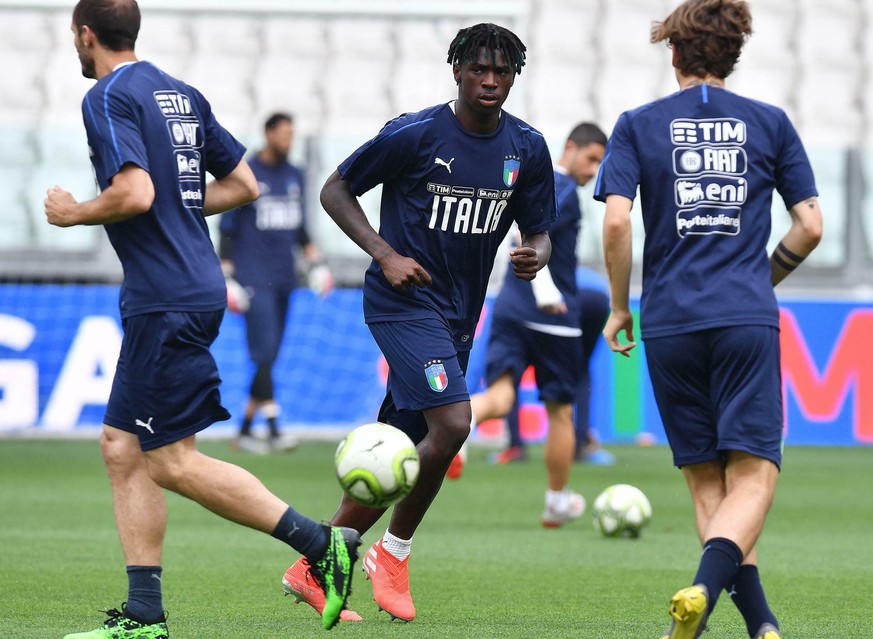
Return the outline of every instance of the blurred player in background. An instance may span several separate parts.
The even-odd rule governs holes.
[[[533,365],[541,400],[545,402],[548,419],[548,431],[544,451],[544,459],[547,471],[547,488],[541,522],[545,527],[558,527],[581,516],[585,507],[585,499],[568,487],[576,446],[573,412],[575,399],[583,380],[583,371],[587,366],[582,343],[581,300],[576,282],[576,250],[582,217],[577,188],[595,176],[603,156],[607,139],[601,129],[592,123],[580,123],[569,134],[562,156],[554,167],[556,198],[560,215],[550,231],[552,250],[550,261],[531,282],[518,279],[509,271],[492,308],[492,323],[486,363],[486,390],[470,397],[474,423],[506,416],[516,403],[518,386],[527,367]],[[450,477],[458,475],[460,456],[455,459]]]
[[[633,347],[633,318],[629,306],[629,281],[632,262],[631,204],[639,186],[645,232],[640,322],[655,396],[677,467],[681,468],[691,492],[698,532],[704,549],[692,586],[679,590],[671,599],[669,639],[691,639],[700,636],[723,588],[728,590],[745,620],[750,638],[780,639],[779,624],[768,606],[758,573],[755,546],[772,503],[780,467],[783,422],[778,308],[773,289],[811,253],[821,239],[822,221],[812,169],[796,131],[781,109],[732,94],[723,88],[752,29],[748,4],[740,0],[688,0],[652,28],[652,41],[670,45],[680,92],[621,115],[612,133],[594,195],[605,201],[604,250],[611,288],[611,315],[603,332],[612,350],[627,356]],[[792,225],[768,259],[767,246],[771,230],[771,203],[774,187],[790,212]],[[628,342],[617,340],[623,331]]]
[[[278,419],[281,409],[274,396],[273,369],[280,350],[288,316],[291,294],[297,283],[295,248],[300,247],[308,266],[309,285],[323,297],[332,289],[333,281],[330,271],[307,231],[304,191],[305,176],[301,169],[289,163],[288,158],[292,146],[294,127],[292,116],[276,112],[266,120],[264,128],[265,145],[249,162],[258,184],[260,196],[256,201],[221,215],[219,252],[228,287],[228,297],[231,310],[244,313],[248,351],[255,368],[248,400],[235,444],[238,448],[259,454],[292,449],[298,444],[291,435],[279,433]],[[252,436],[252,423],[259,410],[265,419],[269,430],[267,441]]]
[[[130,583],[124,606],[107,611],[108,619],[96,631],[67,635],[67,639],[168,639],[162,592],[162,553],[168,513],[163,488],[194,500],[224,518],[273,535],[308,558],[316,577],[329,593],[322,624],[330,629],[336,622],[350,590],[351,572],[360,539],[356,531],[323,525],[299,513],[270,492],[247,470],[201,454],[196,448],[195,433],[230,417],[220,401],[218,369],[209,349],[218,332],[226,302],[224,278],[203,217],[252,202],[258,195],[257,181],[243,158],[245,150],[216,120],[203,94],[146,62],[139,62],[133,50],[142,18],[135,0],[81,0],[73,10],[72,29],[83,75],[98,80],[83,101],[83,116],[100,196],[82,203],[56,185],[49,190],[44,204],[48,223],[62,227],[84,224],[103,224],[124,268],[120,305],[124,337],[105,417],[100,447],[112,487],[115,518]],[[217,179],[206,184],[206,171]]]
[[[614,462],[612,455],[600,446],[598,439],[590,426],[590,395],[591,391],[590,364],[594,349],[601,340],[601,332],[608,315],[608,298],[605,281],[601,284],[602,276],[587,268],[575,265],[575,278],[577,290],[583,361],[580,383],[576,386],[574,419],[576,447],[575,460],[608,466]],[[601,129],[592,123],[581,123],[571,133],[565,145],[564,151],[555,168],[559,210],[563,219],[565,210],[578,211],[581,220],[582,213],[576,192],[572,185],[584,186],[595,176],[603,156],[607,139]],[[489,461],[498,465],[527,459],[527,450],[520,431],[518,397],[517,392],[513,406],[506,416],[506,425],[509,435],[509,444],[507,448],[492,455]],[[566,185],[562,191],[561,184]]]
[[[341,229],[373,259],[364,279],[364,317],[389,366],[387,393],[377,419],[403,429],[417,444],[422,467],[415,490],[394,508],[387,531],[367,553],[363,565],[373,584],[375,602],[393,617],[411,621],[416,615],[409,588],[408,564],[412,538],[439,490],[451,461],[469,434],[471,413],[465,373],[490,274],[499,245],[515,220],[522,232],[522,244],[509,254],[514,272],[518,278],[531,281],[548,260],[551,251],[548,230],[555,215],[554,181],[548,149],[542,135],[501,108],[525,62],[525,47],[513,32],[493,24],[480,24],[460,30],[447,51],[458,90],[457,100],[398,117],[349,157],[327,181],[321,193],[322,204]],[[345,495],[332,521],[365,533],[385,511],[363,507]],[[285,573],[286,587],[317,608],[318,600],[308,592],[307,565],[300,560]],[[370,225],[357,198],[378,184],[383,185],[379,233]]]

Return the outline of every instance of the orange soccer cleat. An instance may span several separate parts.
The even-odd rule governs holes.
[[[312,607],[321,615],[325,605],[325,597],[323,588],[311,573],[310,564],[302,557],[287,569],[282,580],[285,596],[294,595],[296,604],[303,601]],[[343,609],[340,613],[339,619],[345,621],[362,621],[361,615],[351,610]]]
[[[400,561],[384,548],[381,539],[372,546],[366,554],[362,562],[363,567],[368,579],[373,583],[374,598],[380,610],[385,610],[394,619],[400,619],[408,622],[413,620],[416,614],[409,589],[408,558]]]

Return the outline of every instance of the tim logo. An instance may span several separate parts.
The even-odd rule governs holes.
[[[504,160],[503,171],[503,182],[508,187],[512,187],[517,180],[520,169],[520,159],[512,157]]]
[[[716,119],[677,119],[670,123],[671,142],[675,145],[696,145],[700,144],[717,145],[743,145],[747,139],[747,130],[746,125],[743,121],[732,118],[720,118]]]
[[[175,91],[160,91],[153,94],[159,108],[164,116],[178,116],[191,115],[192,111],[190,99],[185,95]]]

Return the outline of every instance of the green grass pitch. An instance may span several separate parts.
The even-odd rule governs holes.
[[[342,623],[331,633],[346,638],[635,638],[657,639],[668,625],[667,602],[675,590],[691,583],[699,555],[687,490],[665,447],[615,446],[616,467],[575,466],[571,484],[591,501],[608,484],[623,482],[639,486],[652,501],[654,518],[639,540],[605,539],[594,531],[589,512],[580,521],[555,531],[539,527],[545,473],[536,448],[529,463],[488,467],[483,450],[474,449],[463,479],[446,483],[415,538],[410,581],[419,616],[412,623],[390,622],[386,613],[377,613],[370,586],[357,566],[350,605],[366,619],[361,623]],[[120,606],[126,593],[126,577],[112,517],[110,492],[96,442],[0,440],[0,637],[19,639],[60,639],[65,633],[91,629],[103,621],[98,609]],[[787,639],[868,638],[873,627],[873,536],[873,448],[788,448],[774,507],[759,546],[764,584]],[[171,494],[164,562],[165,603],[173,639],[262,639],[324,636],[316,614],[282,595],[280,576],[297,555],[272,538],[224,521],[182,498]],[[203,442],[202,451],[244,465],[298,509],[320,520],[332,515],[340,490],[332,472],[333,443],[306,443],[291,454],[259,458],[231,452],[223,442]],[[743,639],[746,630],[728,596],[721,596],[706,639]],[[365,548],[380,536],[388,522],[384,519],[364,537]]]

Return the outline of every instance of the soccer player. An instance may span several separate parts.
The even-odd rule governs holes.
[[[83,224],[102,224],[123,265],[125,277],[119,298],[124,337],[104,421],[100,446],[112,488],[115,518],[127,569],[129,587],[125,605],[108,611],[108,620],[95,631],[67,635],[67,639],[168,639],[162,596],[161,557],[168,515],[163,488],[187,497],[226,519],[270,534],[306,556],[328,595],[321,622],[326,629],[334,626],[350,590],[351,572],[361,538],[355,530],[323,525],[298,513],[244,469],[201,454],[196,448],[195,433],[230,416],[220,402],[218,369],[209,349],[218,332],[226,302],[225,282],[203,217],[242,205],[258,197],[257,182],[243,157],[245,149],[218,124],[207,100],[196,90],[136,57],[134,49],[141,18],[136,0],[81,0],[73,11],[71,28],[83,75],[98,81],[83,99],[83,117],[100,194],[93,200],[78,202],[58,185],[49,189],[44,205],[48,223],[61,227]],[[206,171],[217,178],[206,184]]]
[[[310,286],[321,295],[326,295],[332,287],[332,276],[318,249],[307,232],[304,202],[304,172],[288,162],[294,131],[292,116],[276,112],[266,120],[264,127],[265,145],[249,162],[259,186],[260,196],[256,201],[221,215],[219,252],[230,292],[236,283],[245,288],[246,302],[244,311],[248,351],[255,368],[248,400],[235,444],[238,448],[259,454],[293,449],[297,441],[288,434],[280,435],[277,421],[281,410],[274,397],[273,368],[281,346],[288,315],[291,292],[296,285],[294,248],[300,247],[308,264]],[[265,441],[252,436],[252,423],[258,410],[265,417],[270,437]]]
[[[605,201],[604,249],[611,290],[611,313],[603,333],[612,350],[628,357],[633,346],[633,320],[628,301],[631,264],[631,205],[639,186],[645,234],[640,322],[655,396],[676,465],[686,478],[695,510],[697,530],[704,549],[692,585],[678,591],[669,603],[672,623],[664,638],[689,639],[700,636],[722,590],[727,588],[745,620],[750,638],[780,639],[779,624],[768,606],[758,573],[755,546],[773,499],[781,462],[783,415],[780,372],[779,317],[774,288],[816,248],[823,230],[812,169],[797,133],[782,109],[727,92],[724,85],[752,28],[748,4],[741,0],[687,0],[652,28],[652,42],[668,42],[680,91],[619,116],[596,184],[595,197]],[[768,259],[767,246],[771,230],[771,202],[774,188],[780,194],[792,219],[790,227]]]
[[[555,212],[554,183],[548,149],[541,134],[501,108],[525,62],[525,47],[515,34],[500,26],[482,23],[460,30],[447,50],[458,91],[456,100],[395,118],[340,165],[322,188],[321,203],[340,228],[374,259],[366,272],[364,288],[364,317],[389,366],[387,392],[377,419],[402,429],[416,442],[421,462],[420,476],[412,493],[394,507],[386,533],[368,551],[362,563],[373,585],[375,602],[393,617],[409,621],[417,615],[409,590],[408,562],[413,535],[439,490],[449,464],[469,434],[471,413],[465,374],[475,330],[498,246],[515,220],[522,233],[522,244],[509,254],[513,270],[518,278],[530,281],[547,262],[551,251],[548,231]],[[365,532],[379,519],[385,509],[367,509],[344,496],[332,522]],[[317,608],[319,601],[309,591],[307,563],[298,560],[285,574],[286,587]],[[370,225],[357,198],[378,184],[383,184],[379,233]]]
[[[544,527],[558,527],[581,516],[585,507],[584,497],[568,487],[576,447],[574,405],[587,363],[583,350],[581,321],[581,300],[576,282],[576,249],[582,217],[577,188],[595,176],[603,156],[607,139],[599,127],[591,123],[580,123],[569,134],[562,156],[554,167],[555,188],[560,216],[551,229],[552,253],[550,261],[532,282],[520,280],[509,272],[493,305],[491,331],[486,360],[486,390],[472,396],[471,403],[474,423],[505,416],[510,412],[517,399],[517,387],[528,365],[533,365],[541,400],[545,402],[548,419],[548,431],[544,452],[544,459],[547,471],[547,488],[541,522]]]
[[[609,313],[609,298],[605,279],[593,269],[579,265],[576,268],[576,282],[580,299],[580,324],[582,332],[583,357],[585,364],[582,370],[582,380],[576,391],[574,417],[576,444],[575,461],[592,465],[609,466],[615,463],[614,455],[601,446],[600,442],[590,423],[591,375],[591,359],[596,348],[602,341],[602,331]],[[526,445],[521,436],[519,418],[519,402],[517,397],[515,404],[505,418],[506,428],[509,434],[509,444],[506,448],[490,455],[489,462],[496,465],[528,461]]]

